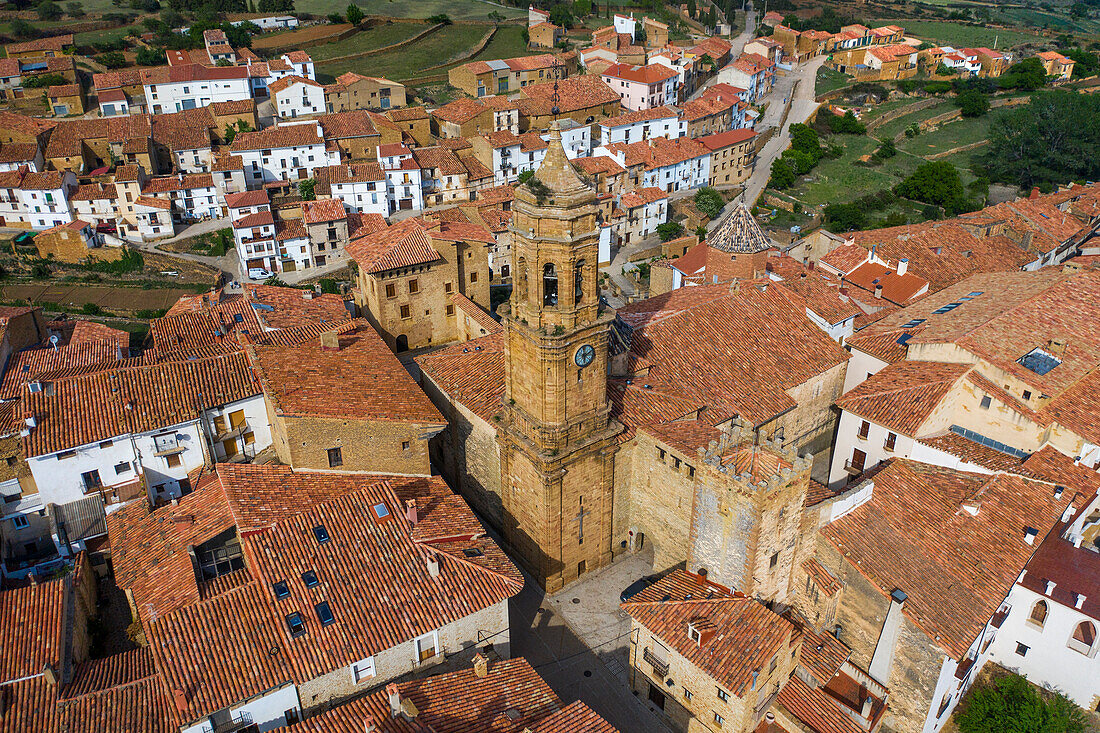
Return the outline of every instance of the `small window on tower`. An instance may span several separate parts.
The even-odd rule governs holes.
[[[544,306],[556,306],[558,301],[558,280],[555,265],[552,263],[547,263],[543,269],[543,302]]]

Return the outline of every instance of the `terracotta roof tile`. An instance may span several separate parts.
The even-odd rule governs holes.
[[[382,272],[386,270],[431,262],[441,259],[441,256],[431,243],[431,238],[423,223],[416,219],[406,219],[385,229],[351,241],[346,246],[347,253],[365,272],[372,273]]]
[[[230,151],[238,151],[281,148],[290,147],[305,147],[313,145],[324,145],[324,140],[317,126],[312,124],[294,124],[290,125],[269,127],[261,131],[238,133],[230,147]]]
[[[1073,497],[1055,498],[1054,485],[1007,474],[974,474],[897,459],[875,476],[872,499],[821,529],[822,536],[836,546],[848,561],[885,595],[900,587],[908,596],[902,612],[931,639],[955,659],[960,661],[1005,597],[1035,549],[1024,540],[1024,528],[1036,528],[1039,537],[1045,537]],[[979,507],[976,515],[962,509],[963,502]]]
[[[333,199],[329,198],[302,202],[301,207],[303,218],[306,224],[324,223],[334,221],[343,221],[346,217],[343,201],[337,198]]]
[[[653,634],[738,697],[742,697],[755,676],[796,634],[795,626],[754,599],[721,591],[716,588],[708,588],[709,597],[662,601],[632,598],[622,605],[623,610]],[[716,633],[705,645],[688,638],[688,623],[704,620],[716,629]],[[649,588],[645,599],[661,593],[665,585],[674,586],[685,571],[678,569]]]
[[[939,405],[957,386],[959,382],[971,369],[970,364],[911,361],[901,361],[883,369],[856,386],[837,401],[837,407],[907,436],[915,436]]]
[[[249,360],[276,415],[321,416],[349,419],[402,421],[435,425],[445,423],[444,419],[416,384],[382,339],[364,319],[356,319],[345,324],[338,335],[340,350],[324,350],[319,340],[307,341],[297,346],[253,345],[248,347]]]
[[[41,674],[45,665],[49,664],[60,671],[64,650],[64,606],[71,579],[66,578],[0,591],[0,629],[5,642],[0,650],[0,684]]]

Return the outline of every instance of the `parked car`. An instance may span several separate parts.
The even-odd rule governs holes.
[[[263,268],[248,268],[248,277],[252,280],[266,280],[274,275],[270,272]]]
[[[654,575],[650,575],[639,579],[634,582],[621,592],[620,597],[620,602],[625,602],[634,596],[647,588],[658,580],[658,576]]]

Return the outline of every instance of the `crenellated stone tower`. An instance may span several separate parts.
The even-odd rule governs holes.
[[[513,288],[508,315],[504,319],[506,393],[499,436],[505,539],[547,591],[553,591],[611,560],[611,524],[615,437],[623,428],[609,418],[610,406],[607,398],[608,332],[613,315],[601,313],[598,284],[598,238],[596,194],[569,162],[561,143],[560,127],[552,124],[548,151],[533,180],[516,188],[513,221]]]

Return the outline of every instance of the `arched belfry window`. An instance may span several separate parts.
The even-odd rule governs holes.
[[[547,263],[543,269],[543,302],[544,306],[556,306],[558,302],[558,279],[556,269],[554,263]]]
[[[581,303],[583,298],[583,269],[585,265],[585,261],[582,259],[575,264],[574,269],[574,304],[576,305]]]

